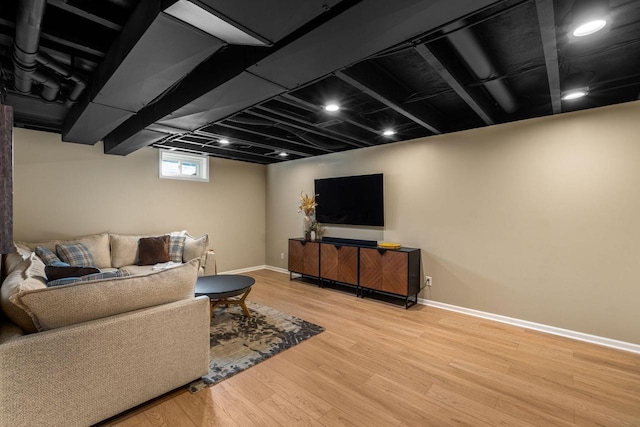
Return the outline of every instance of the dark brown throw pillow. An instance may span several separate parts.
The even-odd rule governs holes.
[[[138,259],[139,257],[138,265],[150,265],[167,262],[170,260],[169,255],[170,235],[164,235],[164,236],[140,238],[138,244]]]
[[[99,273],[101,271],[97,268],[93,267],[65,266],[53,266],[49,265],[45,267],[45,272],[48,281],[52,281],[57,280],[63,278],[76,277],[80,277],[91,274]]]

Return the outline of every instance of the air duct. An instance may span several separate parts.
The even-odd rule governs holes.
[[[482,83],[486,89],[505,112],[510,113],[516,111],[518,107],[514,96],[505,82],[496,78],[498,73],[481,43],[472,31],[468,28],[463,28],[453,32],[447,36],[447,38],[460,57],[477,78],[482,81]]]
[[[14,83],[15,87],[19,92],[26,93],[30,93],[32,88],[33,74],[35,73],[37,63],[36,58],[39,48],[40,29],[46,5],[46,0],[23,0],[18,2],[18,7],[16,21],[16,36],[14,42]]]

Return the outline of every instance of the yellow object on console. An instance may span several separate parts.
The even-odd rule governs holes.
[[[399,249],[401,248],[401,244],[397,243],[389,242],[378,242],[378,247],[380,247],[386,249]]]

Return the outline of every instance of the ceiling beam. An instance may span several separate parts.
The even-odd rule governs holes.
[[[233,130],[246,133],[253,135],[260,136],[264,138],[272,139],[280,142],[277,146],[277,148],[294,153],[294,152],[304,156],[325,154],[333,152],[333,150],[316,146],[310,147],[308,143],[296,141],[289,139],[263,131],[245,128],[240,124],[232,124],[224,122],[219,122],[213,126],[219,126]],[[221,138],[229,138],[239,139],[232,134],[222,134],[206,132]],[[299,151],[301,147],[307,151]],[[310,148],[315,152],[309,152]]]
[[[166,118],[179,109],[204,97],[215,89],[247,70],[255,68],[259,62],[264,66],[264,60],[286,47],[298,51],[308,51],[302,48],[300,40],[307,34],[322,27],[336,17],[363,0],[344,0],[324,11],[288,34],[276,42],[270,47],[263,47],[232,45],[228,45],[196,67],[169,91],[155,101],[147,105],[104,138],[106,154],[112,151],[128,151],[128,141],[134,139],[135,135],[153,123]],[[253,73],[258,77],[276,84],[267,78]],[[239,109],[228,114],[230,115],[237,113]]]
[[[229,45],[217,52],[197,66],[169,91],[156,101],[147,105],[104,138],[105,146],[105,153],[109,154],[121,146],[127,146],[129,140],[143,129],[151,125],[155,122],[170,115],[175,111],[242,73],[249,64],[253,64],[267,55],[267,48],[258,47]]]
[[[80,8],[74,6],[68,3],[68,0],[47,0],[47,3],[51,5],[59,8],[66,11],[103,26],[114,30],[118,32],[122,30],[122,26],[112,21],[99,16],[95,14]]]
[[[295,107],[304,109],[310,112],[323,112],[323,107],[316,105],[300,98],[290,93],[285,93],[277,100],[286,103]],[[358,127],[379,136],[382,131],[379,129],[375,129],[354,118],[352,114],[350,114],[346,111],[340,111],[339,115],[333,115],[332,117],[344,122]]]
[[[227,139],[232,142],[236,141],[243,144],[247,144],[262,148],[283,151],[303,157],[308,157],[319,154],[324,154],[322,153],[312,153],[301,151],[296,148],[291,146],[291,144],[268,144],[245,139],[232,134],[224,133],[220,133],[201,130],[197,130],[192,133],[196,135],[202,135],[210,138],[223,139]],[[244,129],[232,126],[228,126],[229,128],[244,131]],[[226,125],[220,124],[219,125],[227,127]],[[325,151],[330,152],[330,149]]]
[[[555,20],[553,0],[536,0],[536,4],[540,33],[542,41],[549,86],[551,102],[553,114],[558,114],[562,112],[560,79]]]
[[[461,83],[433,53],[426,45],[422,44],[414,47],[415,51],[437,72],[440,76],[467,104],[487,125],[492,125],[494,122],[490,115],[472,96],[464,87]]]
[[[93,56],[102,58],[106,55],[103,51],[90,46],[88,46],[84,43],[82,43],[44,32],[41,32],[41,39],[46,41],[60,45],[65,47],[70,48],[76,51],[88,54]],[[42,43],[43,47],[47,45],[46,43]],[[56,49],[55,46],[51,46],[52,49]]]
[[[319,135],[328,138],[359,148],[372,145],[372,143],[364,139],[349,135],[330,129],[320,127],[315,124],[286,113],[261,105],[259,105],[248,111],[248,113],[283,125]],[[260,110],[261,112],[255,111]]]
[[[425,128],[435,134],[441,134],[442,132],[439,128],[430,123],[426,120],[418,115],[409,111],[407,107],[403,106],[401,102],[391,95],[390,91],[372,87],[357,79],[348,75],[344,71],[340,71],[334,74],[343,81],[361,91],[402,115]]]

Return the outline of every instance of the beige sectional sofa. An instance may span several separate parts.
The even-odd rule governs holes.
[[[197,275],[215,274],[215,253],[207,249],[208,237],[195,239],[190,236],[185,239],[183,263],[175,267],[153,272],[150,266],[136,266],[137,236],[104,233],[64,241],[18,242],[16,253],[6,256],[3,263],[5,274],[0,293],[0,426],[86,426],[103,420],[207,374],[209,362],[209,303],[206,297],[193,297]],[[45,263],[33,252],[38,245],[55,250],[56,244],[82,242],[91,252],[97,266],[103,270],[126,268],[136,275],[50,287],[46,287]]]

